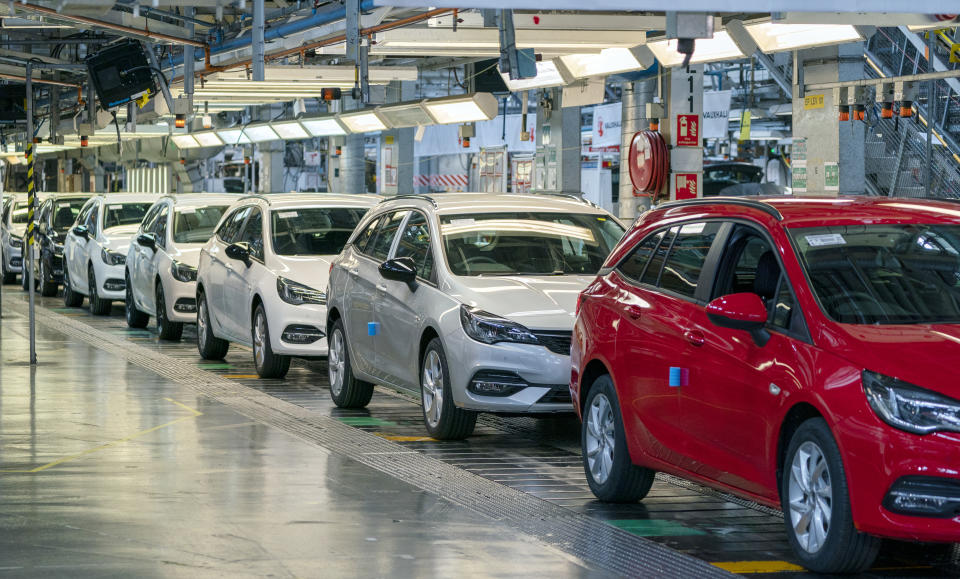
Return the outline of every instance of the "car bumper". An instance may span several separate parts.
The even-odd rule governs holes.
[[[189,323],[193,324],[197,322],[196,282],[182,282],[170,278],[164,285],[164,297],[166,305],[168,321],[178,323]]]
[[[269,327],[271,346],[275,354],[290,356],[307,357],[326,356],[328,352],[326,336],[326,328],[327,306],[314,304],[293,305],[278,301],[266,311]]]
[[[859,531],[874,535],[898,539],[935,542],[960,542],[960,439],[960,433],[938,433],[920,436],[897,430],[877,420],[871,420],[869,425],[852,421],[839,431],[840,439],[845,441],[845,459],[855,524]],[[949,512],[933,514],[919,510],[911,501],[899,506],[892,501],[904,492],[903,481],[917,479],[941,483],[918,493],[908,488],[912,496],[924,496],[923,503],[928,504],[933,499],[953,494],[957,500],[945,503]],[[955,487],[954,491],[939,492],[936,486]]]
[[[64,260],[62,255],[51,255],[49,258],[49,269],[48,269],[50,280],[58,284],[62,284],[63,280],[64,266]]]
[[[23,269],[23,262],[22,249],[6,246],[3,251],[4,259],[4,266],[6,271],[10,273],[20,273]]]
[[[511,413],[565,413],[574,411],[569,394],[570,361],[569,356],[552,352],[544,346],[508,343],[486,344],[470,339],[460,330],[455,340],[445,340],[448,352],[448,366],[451,376],[451,387],[454,400],[458,407],[477,411]],[[515,391],[508,390],[506,395],[487,395],[479,393],[478,383],[506,384],[517,383]]]
[[[122,301],[126,299],[125,288],[125,265],[108,265],[101,262],[95,266],[96,281],[98,286],[97,293],[100,299],[116,301]]]

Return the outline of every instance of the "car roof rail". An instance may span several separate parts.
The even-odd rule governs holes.
[[[399,194],[393,197],[388,197],[379,202],[382,203],[396,199],[403,198],[416,198],[425,200],[431,203],[435,209],[439,208],[437,201],[432,197],[428,195],[424,194]]]
[[[713,197],[711,198],[703,198],[673,201],[659,205],[656,209],[703,205],[736,205],[760,210],[772,216],[778,221],[782,221],[783,217],[779,210],[771,204],[759,200],[742,198],[728,197]]]
[[[249,194],[238,197],[235,202],[237,202],[252,199],[258,199],[262,200],[266,202],[268,206],[271,204],[269,199],[265,195],[261,194]]]

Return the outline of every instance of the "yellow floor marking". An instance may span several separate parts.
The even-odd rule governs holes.
[[[387,440],[397,442],[410,442],[433,441],[437,440],[431,437],[419,436],[391,435],[383,433],[374,433],[378,436]]]
[[[730,562],[714,562],[713,565],[733,573],[739,574],[762,573],[770,573],[796,571],[806,571],[803,567],[784,561],[732,561]]]
[[[258,379],[260,375],[252,374],[240,374],[226,375],[226,374],[221,376],[230,379]]]
[[[127,437],[112,441],[104,444],[51,462],[32,469],[20,470],[0,470],[0,473],[34,473],[41,472],[59,465],[88,455],[135,439],[164,428],[171,426],[180,422],[201,416],[203,413],[169,398],[164,399],[169,401],[193,413],[191,416],[185,416],[145,430],[136,433]]]

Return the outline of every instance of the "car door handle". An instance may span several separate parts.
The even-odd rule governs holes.
[[[705,336],[700,331],[692,330],[688,330],[684,332],[684,338],[691,344],[695,346],[702,346],[705,342]]]
[[[359,274],[359,268],[348,268],[347,271],[350,275],[354,276],[358,276]]]
[[[639,305],[627,305],[625,309],[629,317],[634,320],[639,319],[642,315],[643,310]]]
[[[377,285],[376,288],[378,291],[385,292],[388,290],[387,286],[383,284],[379,284],[381,285]]]

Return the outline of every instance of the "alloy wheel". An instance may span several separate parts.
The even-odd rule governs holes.
[[[345,346],[342,332],[338,329],[334,330],[328,353],[328,371],[330,387],[334,395],[339,396],[343,388],[345,365]]]
[[[439,424],[441,417],[444,392],[444,377],[439,355],[435,350],[429,350],[423,365],[421,384],[422,384],[422,401],[424,409],[424,414],[429,425],[434,428]]]
[[[162,288],[158,285],[156,293],[156,315],[158,328],[162,328],[166,323],[166,315],[164,295]]]
[[[788,491],[790,521],[799,546],[809,553],[816,553],[822,548],[826,540],[830,527],[832,511],[832,490],[831,477],[826,457],[820,447],[814,442],[808,440],[801,445],[794,454],[790,469],[790,475]]]
[[[198,339],[202,348],[205,349],[208,338],[207,335],[208,330],[206,302],[205,297],[201,296],[198,311],[197,323],[198,325]]]
[[[261,311],[258,311],[255,317],[253,347],[256,364],[258,368],[263,368],[265,360],[266,321],[264,316]]]
[[[586,442],[587,463],[592,477],[596,483],[603,485],[610,476],[613,465],[615,442],[615,424],[612,406],[606,395],[599,392],[593,399],[585,414]]]

